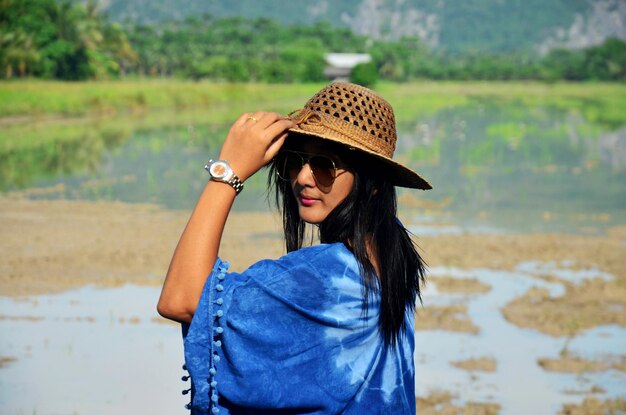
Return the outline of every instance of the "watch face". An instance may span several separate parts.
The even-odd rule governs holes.
[[[216,162],[211,165],[210,170],[211,175],[216,178],[222,178],[226,175],[227,171],[225,164],[220,162]]]

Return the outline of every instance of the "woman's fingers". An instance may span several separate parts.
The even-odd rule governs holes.
[[[258,128],[263,128],[263,129],[267,128],[273,124],[278,120],[285,118],[278,113],[270,112],[256,112],[246,117],[251,126]]]
[[[275,138],[270,145],[267,152],[266,153],[266,162],[268,162],[275,156],[282,146],[288,134],[286,131]]]
[[[255,118],[253,114],[254,113],[242,113],[238,118],[233,124],[233,127],[238,127],[242,126],[248,122],[250,122]]]
[[[279,114],[271,112],[258,112],[246,117],[247,122],[243,125],[247,131],[244,139],[247,144],[251,144],[252,139],[259,143],[257,144],[268,146],[284,131],[289,128],[295,127],[295,124],[289,119]]]
[[[275,153],[280,149],[280,147],[276,148],[275,143],[280,140],[282,146],[282,142],[287,135],[287,130],[296,126],[291,120],[287,119],[280,119],[275,122],[266,128],[265,132],[269,140],[268,145],[268,149],[269,157],[267,161],[274,157]]]
[[[253,113],[244,113],[234,123],[222,147],[220,158],[228,160],[232,167],[242,180],[252,175],[273,158],[282,145],[286,136],[286,130],[296,125],[291,120],[277,113],[257,111]]]

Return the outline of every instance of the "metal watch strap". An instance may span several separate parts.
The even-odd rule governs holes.
[[[235,190],[237,195],[242,191],[244,186],[240,179],[233,172],[233,174],[230,180],[224,182],[232,186]]]

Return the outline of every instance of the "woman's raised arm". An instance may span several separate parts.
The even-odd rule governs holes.
[[[227,184],[210,180],[205,187],[181,236],[170,264],[157,307],[158,312],[164,317],[180,322],[190,322],[197,306],[207,277],[210,273],[217,258],[220,243],[225,224],[236,195],[235,189]],[[271,160],[282,145],[287,135],[287,129],[296,126],[293,122],[278,114],[269,112],[258,112],[253,114],[244,114],[235,121],[226,138],[219,156],[219,160],[227,160],[235,173],[243,182]]]

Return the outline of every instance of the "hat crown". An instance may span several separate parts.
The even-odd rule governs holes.
[[[396,147],[397,135],[394,112],[390,104],[376,93],[364,87],[351,83],[335,82],[325,87],[311,98],[301,110],[293,112],[290,116],[296,127],[288,129],[295,137],[304,136],[315,137],[344,145],[363,154],[371,157],[372,167],[377,166],[378,176],[398,186],[423,189],[430,189],[431,185],[413,170],[392,159]]]
[[[364,87],[349,83],[335,82],[324,88],[312,97],[306,104],[303,111],[309,114],[313,113],[319,117],[319,123],[335,131],[341,135],[349,137],[357,143],[366,148],[388,158],[392,157],[396,147],[397,135],[393,110],[390,104],[376,93]],[[297,124],[306,123],[306,117],[299,117],[301,122],[296,121]]]

